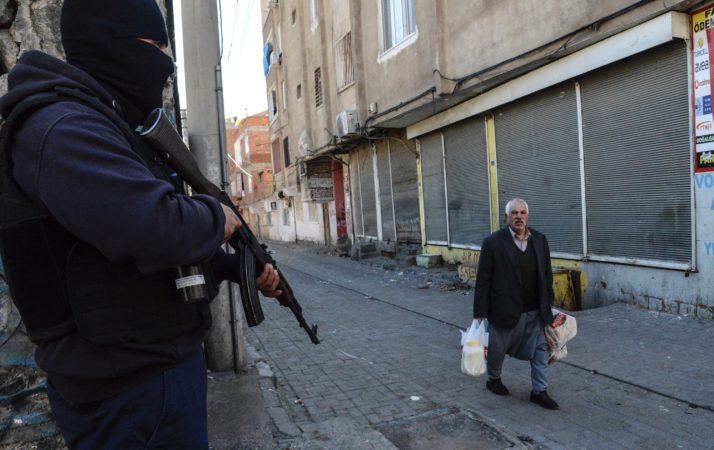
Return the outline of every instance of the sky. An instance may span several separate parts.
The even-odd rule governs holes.
[[[225,117],[243,117],[265,111],[267,106],[266,86],[262,63],[262,24],[260,0],[217,0],[221,4],[223,29],[223,40],[222,62]],[[176,52],[179,92],[182,99],[182,106],[185,107],[185,85],[182,35],[181,12],[181,1],[174,1],[176,36]]]

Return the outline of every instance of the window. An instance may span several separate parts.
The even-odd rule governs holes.
[[[277,96],[276,91],[272,88],[271,93],[269,99],[269,119],[271,122],[277,117],[278,113],[277,100]]]
[[[286,167],[290,166],[291,162],[289,148],[289,141],[287,137],[283,139],[283,145],[284,161],[285,167]]]
[[[282,94],[282,102],[283,110],[286,110],[287,108],[287,98],[286,85],[285,81],[283,81],[281,82]]]
[[[235,161],[237,165],[242,165],[242,155],[243,153],[241,148],[243,144],[242,145],[242,140],[236,140],[236,141],[233,146],[233,153]]]
[[[310,9],[311,25],[311,29],[313,30],[317,27],[318,23],[318,19],[317,2],[319,0],[310,0]]]
[[[271,226],[272,226],[272,214],[271,212],[267,212],[266,214],[265,212],[265,221],[266,225]]]
[[[301,84],[298,84],[296,88],[296,93],[297,99],[300,99],[302,94],[301,90]]]
[[[347,32],[343,37],[336,45],[336,72],[338,89],[342,89],[352,83],[354,78],[353,73],[351,43],[351,32]]]
[[[279,173],[282,169],[282,164],[281,166],[282,161],[280,147],[280,141],[277,139],[271,143],[272,156],[273,162],[273,171],[275,174]]]
[[[283,221],[283,225],[285,226],[289,226],[290,224],[290,212],[289,208],[285,207],[282,210]]]
[[[291,14],[292,20],[292,21],[293,26],[296,22],[296,9],[293,9]]]
[[[318,107],[322,105],[323,103],[322,80],[321,73],[321,68],[317,68],[314,72],[314,77],[315,99],[315,106]]]
[[[249,140],[249,136],[250,135],[246,134],[243,139],[243,143],[244,159],[246,163],[250,163],[250,151]]]
[[[416,28],[414,14],[413,0],[382,0],[384,33],[384,49],[387,50],[395,46],[401,42],[408,36],[415,32]]]

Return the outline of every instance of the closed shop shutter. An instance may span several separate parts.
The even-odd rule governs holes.
[[[552,252],[582,255],[582,210],[577,111],[577,104],[574,83],[568,83],[545,90],[500,108],[494,113],[499,195],[499,216],[503,222],[506,202],[514,198],[522,198],[529,203],[529,225],[546,234]]]
[[[362,203],[361,196],[362,198],[360,183],[360,173],[359,166],[360,154],[359,152],[355,152],[350,162],[351,192],[352,204],[353,208],[352,211],[355,229],[354,232],[356,236],[364,236],[364,225],[362,211]]]
[[[468,119],[443,129],[444,139],[450,244],[454,245],[477,246],[490,234],[490,218],[486,138],[484,118],[480,117]]]
[[[374,168],[373,163],[373,155],[371,149],[360,151],[358,156],[359,160],[362,201],[362,208],[364,224],[364,232],[367,237],[378,237],[377,226],[376,201],[375,194]]]
[[[428,243],[443,244],[447,243],[447,232],[444,175],[442,144],[442,134],[438,131],[420,138],[420,150],[422,173],[425,216],[425,227],[426,239]]]
[[[381,220],[382,224],[382,239],[386,241],[393,241],[396,239],[394,227],[394,218],[392,204],[392,192],[390,176],[389,148],[386,140],[376,142],[376,152],[378,176]]]
[[[681,41],[675,41],[583,77],[581,82],[588,238],[589,253],[595,255],[678,262],[691,262],[691,190],[689,123],[688,67],[686,45]]]
[[[401,242],[408,242],[421,243],[419,208],[418,187],[415,150],[404,147],[411,144],[389,139],[388,143],[391,166],[392,187],[394,199],[394,213],[396,220],[397,240]]]

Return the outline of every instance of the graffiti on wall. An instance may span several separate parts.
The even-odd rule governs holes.
[[[702,174],[695,174],[695,186],[698,190],[710,192],[713,194],[710,202],[706,200],[701,203],[709,206],[709,211],[714,211],[714,174],[710,173],[704,173]],[[714,256],[714,242],[710,241],[703,241],[703,255],[711,257]]]
[[[710,173],[704,174],[695,174],[695,184],[698,189],[710,189],[714,188],[714,175]]]
[[[714,176],[710,172],[705,174],[695,174],[695,184],[697,189],[704,190],[704,189],[709,190],[714,190]],[[711,202],[709,208],[712,211],[714,211],[714,196],[712,196]]]

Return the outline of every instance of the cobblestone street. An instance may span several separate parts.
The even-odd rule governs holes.
[[[551,448],[711,448],[714,443],[714,359],[707,343],[714,342],[714,322],[650,312],[622,304],[574,313],[578,321],[578,336],[568,345],[569,357],[551,367],[549,392],[561,404],[561,411],[551,412],[529,403],[529,364],[507,358],[502,379],[512,392],[507,398],[493,395],[485,389],[485,378],[469,378],[459,371],[459,330],[471,322],[473,289],[456,289],[441,280],[440,274],[414,267],[385,270],[378,264],[319,254],[306,246],[270,243],[279,264],[294,289],[309,323],[317,323],[322,344],[314,347],[286,309],[273,302],[263,301],[267,321],[249,332],[249,339],[271,370],[276,389],[272,416],[289,442],[289,425],[303,429],[338,418],[347,418],[396,442],[394,427],[416,434],[428,428],[409,425],[451,412],[469,416],[448,432],[455,438],[480,426],[501,432],[502,440],[493,449],[517,445]],[[432,429],[434,441],[447,446]],[[287,411],[286,417],[278,418],[278,411]]]

